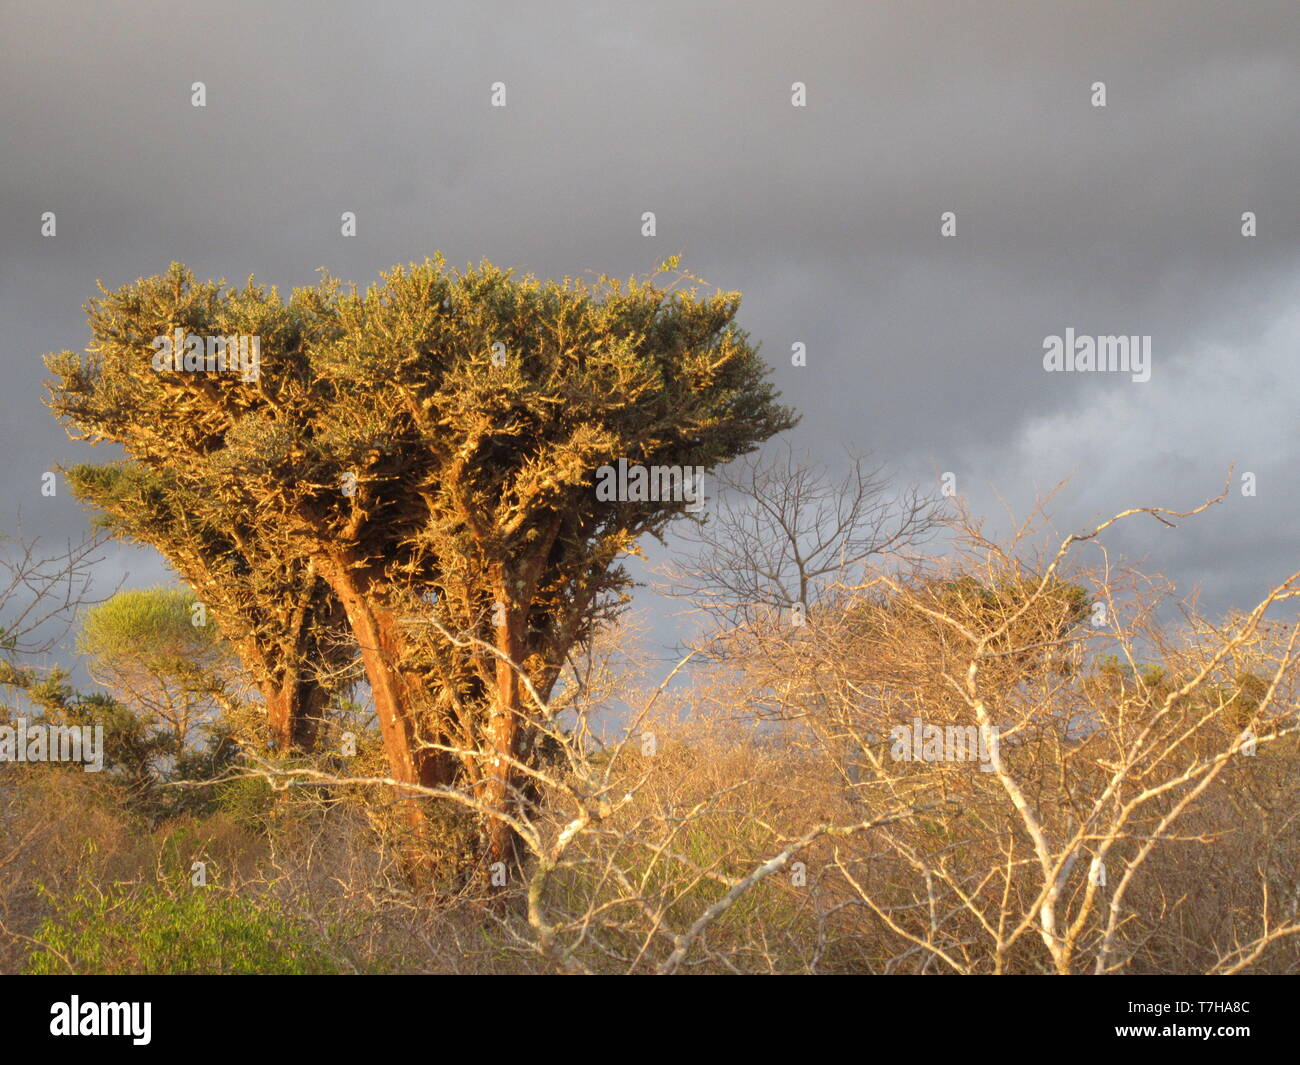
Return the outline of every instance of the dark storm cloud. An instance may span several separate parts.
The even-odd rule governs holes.
[[[40,405],[41,352],[85,345],[84,302],[100,278],[113,287],[182,259],[202,275],[308,285],[322,266],[346,280],[371,281],[380,269],[441,250],[457,265],[483,256],[544,275],[644,272],[675,251],[702,278],[745,293],[743,320],[768,356],[786,398],[807,413],[796,441],[830,459],[855,442],[915,480],[956,471],[960,490],[986,510],[996,489],[1022,510],[1036,490],[1073,476],[1055,511],[1066,528],[1131,504],[1192,505],[1218,490],[1230,462],[1258,474],[1259,492],[1182,531],[1132,530],[1115,541],[1183,581],[1204,581],[1208,604],[1244,603],[1295,565],[1300,239],[1295,184],[1300,168],[1300,9],[1293,3],[1099,3],[1068,4],[431,4],[7,5],[3,15],[0,307],[4,312],[3,489],[29,532],[73,533],[83,520],[72,500],[39,498],[39,472],[90,453],[69,441]],[[1153,379],[1042,372],[1042,339],[1070,326],[1080,333],[1153,336]],[[357,212],[358,237],[339,236],[341,212]],[[791,82],[807,83],[808,108],[790,107]],[[939,237],[939,214],[957,212],[957,236]],[[1258,213],[1259,236],[1240,236],[1242,211]],[[788,365],[794,340],[808,344],[808,367]],[[641,212],[657,212],[658,236],[640,237]],[[190,107],[191,82],[206,82],[208,107]],[[40,237],[44,210],[58,213],[58,237]],[[489,107],[492,82],[507,84],[508,107]],[[1106,82],[1108,107],[1089,105],[1092,82]]]

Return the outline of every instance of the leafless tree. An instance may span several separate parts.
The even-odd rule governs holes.
[[[0,649],[12,656],[31,658],[54,650],[76,622],[78,609],[105,597],[91,598],[93,571],[104,559],[102,551],[108,537],[99,533],[92,533],[51,551],[38,539],[0,536]]]
[[[838,481],[827,474],[822,467],[797,454],[788,444],[771,457],[741,458],[719,473],[716,498],[711,499],[705,521],[683,534],[688,557],[668,569],[669,591],[686,597],[724,626],[749,625],[774,613],[783,614],[797,607],[806,615],[838,588],[844,576],[875,558],[917,547],[941,529],[943,502],[915,488],[893,491],[883,466],[870,466],[864,455],[847,452],[848,469]]]

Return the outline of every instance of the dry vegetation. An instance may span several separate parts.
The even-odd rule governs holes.
[[[1211,621],[1155,580],[1113,565],[1102,546],[1109,524],[1044,549],[1033,525],[997,544],[961,515],[947,520],[913,500],[881,512],[877,482],[837,522],[818,555],[796,549],[827,519],[809,477],[782,477],[747,487],[752,501],[797,485],[811,504],[771,508],[784,532],[762,531],[763,561],[736,546],[719,562],[720,521],[706,536],[695,569],[675,576],[715,625],[666,677],[633,661],[634,635],[612,626],[574,657],[549,700],[520,671],[529,726],[546,737],[542,759],[514,764],[519,784],[509,823],[525,854],[520,865],[484,867],[473,845],[481,818],[500,817],[473,788],[395,782],[364,708],[338,706],[322,721],[316,754],[262,759],[254,714],[228,723],[241,754],[190,785],[177,778],[161,785],[193,796],[187,807],[144,807],[125,779],[60,767],[0,766],[0,966],[6,971],[1041,973],[1285,973],[1300,969],[1300,750],[1297,746],[1296,575],[1249,612]],[[920,722],[971,742],[920,760],[901,756],[895,729]],[[1186,515],[1147,507],[1121,518],[1181,525]],[[497,648],[435,624],[425,638]],[[402,808],[414,800],[431,814],[414,837]],[[205,862],[208,886],[193,885],[194,862]],[[796,550],[773,550],[782,534]],[[763,579],[735,579],[746,566]],[[942,532],[942,551],[923,546]]]

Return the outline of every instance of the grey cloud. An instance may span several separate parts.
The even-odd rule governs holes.
[[[704,279],[745,293],[744,323],[762,343],[788,400],[808,413],[797,443],[833,458],[847,441],[872,449],[910,479],[958,469],[978,505],[992,508],[994,487],[1018,500],[1073,473],[1059,513],[1067,524],[1118,504],[1187,502],[1215,491],[1231,461],[1261,469],[1260,497],[1170,539],[1123,541],[1187,582],[1204,578],[1213,604],[1240,603],[1294,563],[1294,398],[1300,256],[1294,180],[1300,169],[1300,9],[1293,3],[854,3],[349,5],[8,4],[0,15],[3,172],[0,308],[4,315],[4,496],[56,536],[77,530],[84,518],[71,500],[40,501],[39,471],[86,456],[40,408],[41,353],[86,342],[81,306],[99,278],[114,286],[183,259],[202,275],[307,285],[319,267],[364,283],[390,265],[442,250],[454,264],[485,256],[544,275],[644,272],[675,251]],[[1156,361],[1150,384],[1041,372],[1041,338],[1071,325],[1085,333],[1152,334]],[[40,238],[40,211],[58,212],[59,236]],[[958,236],[937,235],[942,210],[958,212]],[[1240,237],[1239,215],[1258,212],[1260,236]],[[489,84],[507,83],[508,107],[488,107]],[[790,107],[790,83],[807,82],[808,109]],[[338,235],[343,210],[358,212],[358,237]],[[1089,106],[1089,85],[1107,82],[1108,108]],[[789,366],[792,341],[808,343],[809,366]],[[653,242],[638,234],[643,210],[659,217]],[[190,107],[190,83],[207,83],[208,107]]]

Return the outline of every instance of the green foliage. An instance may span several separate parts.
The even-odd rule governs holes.
[[[229,733],[231,725],[221,719],[222,707],[232,703],[226,693],[238,683],[234,655],[213,624],[193,624],[198,599],[189,588],[163,587],[123,591],[89,609],[84,615],[77,649],[91,657],[93,675],[115,696],[74,696],[66,685],[46,694],[50,682],[34,686],[32,696],[76,723],[103,724],[116,769],[135,779],[149,796],[153,815],[171,815],[208,809],[215,795],[193,790],[160,791],[154,786],[166,780],[207,780],[219,775],[239,752]],[[62,676],[51,679],[62,685]]]
[[[106,601],[90,608],[84,616],[78,647],[80,652],[106,662],[130,661],[148,664],[179,676],[186,676],[227,653],[213,626],[193,624],[192,610],[199,601],[189,588],[159,586],[151,588],[121,591]]]
[[[1206,681],[1198,684],[1190,695],[1172,698],[1171,711],[1199,716],[1208,710],[1216,711],[1223,728],[1232,733],[1238,733],[1250,726],[1259,726],[1262,707],[1271,682],[1265,677],[1244,669],[1225,682]],[[1097,658],[1092,674],[1086,681],[1092,691],[1114,700],[1126,699],[1154,710],[1160,708],[1189,681],[1186,671],[1177,672],[1157,663],[1137,663],[1135,667],[1112,654]]]
[[[210,722],[216,717],[216,700],[234,681],[234,654],[204,614],[197,615],[202,624],[194,624],[199,601],[191,589],[164,586],[122,591],[89,609],[84,616],[77,649],[89,656],[95,678],[139,712],[166,720],[177,736],[178,753],[183,753],[191,727]]]
[[[265,830],[274,804],[275,792],[264,778],[259,776],[238,777],[223,783],[218,790],[217,806],[220,810],[230,816],[238,826],[249,831],[258,832]]]
[[[208,612],[211,663],[195,679],[215,689],[214,680],[234,679],[227,656],[235,652],[264,699],[288,699],[290,736],[276,739],[311,744],[310,717],[319,715],[331,696],[347,686],[355,651],[343,628],[341,607],[311,565],[280,542],[279,527],[264,529],[256,540],[243,512],[212,512],[209,489],[166,468],[128,461],[101,465],[78,465],[64,472],[78,498],[95,509],[95,524],[122,538],[152,545],[201,595]],[[168,661],[155,662],[160,678],[184,679]],[[225,698],[222,703],[227,725],[235,703]],[[100,662],[103,669],[122,659],[109,656]],[[180,622],[174,603],[171,615]]]
[[[5,682],[20,687],[39,713],[25,713],[28,724],[103,728],[103,778],[123,787],[129,807],[152,823],[183,814],[205,813],[215,808],[217,795],[212,787],[167,787],[171,781],[203,782],[221,775],[233,762],[240,751],[220,726],[209,730],[203,744],[179,750],[173,730],[147,714],[139,712],[106,693],[82,693],[71,687],[63,670],[57,669],[39,679],[29,672]],[[50,764],[52,772],[84,773],[81,764]],[[21,715],[0,709],[0,722]]]
[[[29,672],[8,681],[21,689],[39,712],[36,716],[26,715],[31,724],[102,727],[104,731],[104,771],[108,776],[132,783],[146,783],[154,777],[159,760],[175,753],[173,738],[169,733],[152,726],[147,719],[127,708],[110,695],[102,693],[85,694],[73,689],[64,670],[56,667],[47,676],[39,678]]]
[[[38,975],[74,973],[80,975],[121,974],[335,974],[345,971],[326,951],[318,937],[273,899],[235,896],[210,888],[171,888],[161,885],[132,890],[118,887],[104,893],[86,882],[65,897],[47,896],[53,908],[33,938],[40,944],[29,952],[26,972]]]

